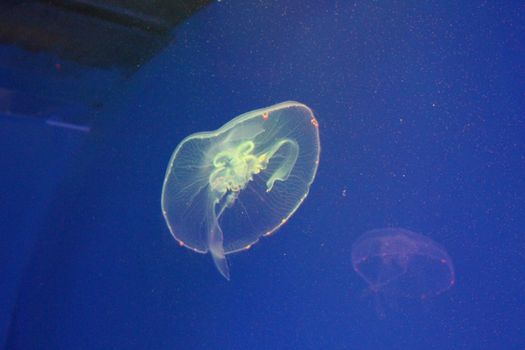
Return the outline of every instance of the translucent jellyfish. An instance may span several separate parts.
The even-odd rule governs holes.
[[[429,238],[411,231],[399,228],[385,228],[372,230],[362,235],[352,246],[352,262],[354,270],[364,279],[369,286],[370,291],[376,296],[376,305],[379,316],[384,317],[383,302],[387,302],[391,306],[395,304],[401,299],[411,299],[424,300],[441,294],[453,286],[455,282],[455,276],[454,267],[451,259],[443,247]]]
[[[163,184],[161,203],[164,217],[172,235],[182,245],[200,253],[210,253],[218,270],[227,279],[231,278],[226,255],[248,249],[262,237],[273,233],[290,218],[304,200],[315,177],[319,161],[320,148],[318,123],[312,111],[306,105],[295,102],[285,102],[276,105],[242,114],[215,131],[198,133],[188,136],[177,146],[170,159]]]

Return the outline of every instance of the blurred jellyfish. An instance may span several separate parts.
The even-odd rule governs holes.
[[[362,235],[352,246],[352,262],[354,270],[365,280],[369,287],[369,291],[375,296],[377,314],[382,319],[385,315],[385,305],[391,307],[397,307],[399,301],[424,300],[440,295],[451,288],[455,283],[455,275],[454,268],[451,258],[443,247],[429,238],[411,231],[399,228],[385,228],[372,230]]]

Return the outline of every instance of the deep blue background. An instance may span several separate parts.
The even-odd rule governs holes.
[[[0,275],[10,294],[3,298],[2,330],[7,349],[503,349],[525,349],[525,241],[523,237],[525,192],[525,103],[524,94],[525,16],[522,4],[468,3],[448,6],[442,2],[355,3],[344,1],[224,1],[207,7],[175,30],[175,43],[123,83],[100,112],[89,134],[0,119],[2,227],[2,258],[9,271]],[[166,228],[160,210],[160,192],[167,162],[176,145],[190,133],[215,129],[242,112],[294,99],[312,107],[320,123],[322,152],[318,175],[304,204],[276,235],[262,240],[249,251],[230,256],[232,280],[227,283],[214,268],[211,258],[179,247]],[[392,310],[381,321],[363,281],[352,270],[350,254],[352,243],[366,230],[388,226],[403,227],[426,235],[446,247],[455,264],[457,284],[450,292],[408,310]]]

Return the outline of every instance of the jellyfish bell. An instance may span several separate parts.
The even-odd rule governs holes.
[[[200,253],[210,253],[219,272],[228,280],[230,276],[226,255],[248,249],[263,236],[273,233],[291,217],[304,200],[315,177],[319,161],[320,148],[318,123],[311,109],[299,102],[284,102],[279,104],[245,113],[230,121],[216,131],[195,133],[187,137],[177,146],[170,159],[164,180],[161,199],[162,212],[171,233],[182,245]]]

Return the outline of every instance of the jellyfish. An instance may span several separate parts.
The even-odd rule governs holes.
[[[455,274],[452,260],[444,248],[426,236],[401,228],[372,229],[359,237],[352,247],[352,262],[354,270],[365,281],[376,298],[376,310],[380,318],[384,318],[383,301],[392,306],[400,300],[425,300],[440,295],[450,289],[455,283]]]
[[[311,109],[304,104],[289,101],[245,113],[233,119],[215,131],[195,133],[185,138],[175,149],[169,161],[163,184],[161,199],[162,212],[171,234],[181,245],[199,253],[210,253],[218,270],[227,280],[231,279],[226,255],[249,249],[262,236],[268,236],[280,228],[294,213],[305,199],[314,180],[319,162],[320,146],[318,123]]]

